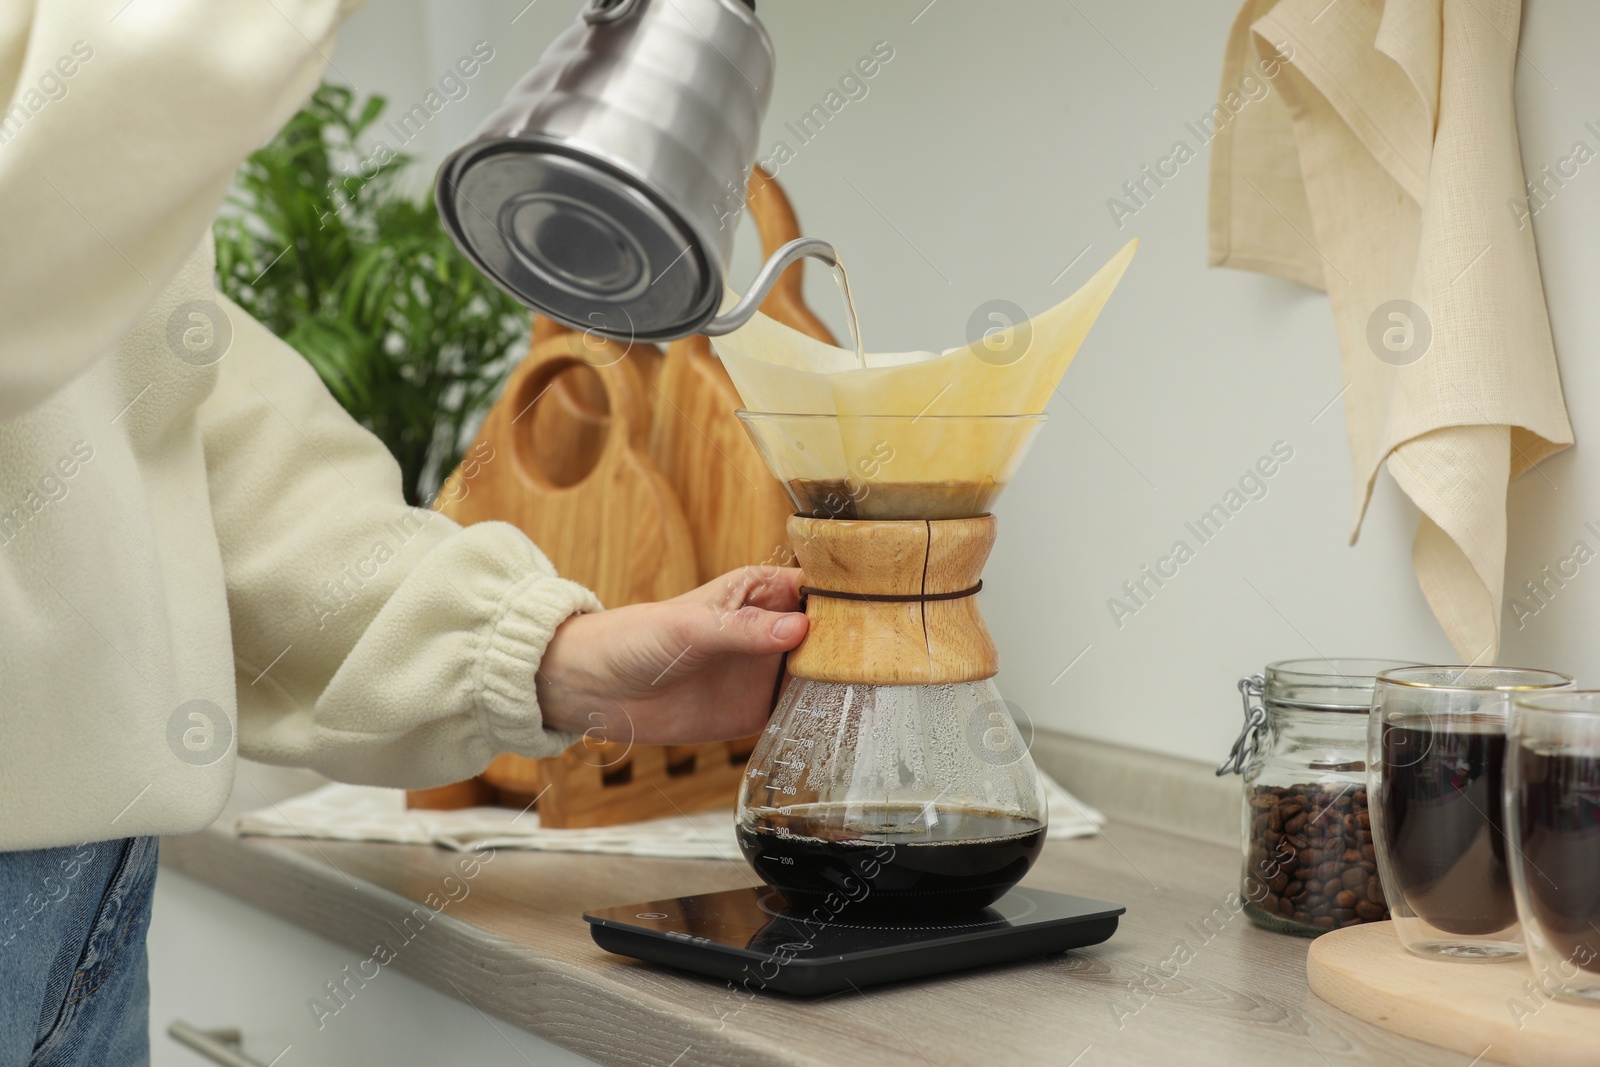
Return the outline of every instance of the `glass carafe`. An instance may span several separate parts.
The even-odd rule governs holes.
[[[750,759],[739,799],[737,834],[741,849],[758,874],[796,907],[811,912],[894,918],[956,914],[983,909],[1024,877],[1043,846],[1046,824],[1045,797],[1033,760],[992,678],[975,681],[927,685],[874,685],[795,679],[788,687]]]

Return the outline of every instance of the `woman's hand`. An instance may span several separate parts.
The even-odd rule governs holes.
[[[732,739],[757,733],[768,719],[782,653],[797,646],[807,633],[808,619],[799,611],[799,568],[747,567],[727,574],[675,599],[571,616],[556,630],[537,672],[537,694],[546,727],[587,734],[591,739],[650,744],[680,744]]]

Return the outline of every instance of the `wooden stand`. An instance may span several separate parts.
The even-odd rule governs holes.
[[[978,610],[974,590],[996,536],[996,519],[986,515],[965,519],[879,521],[791,517],[787,529],[810,591],[805,610],[811,626],[805,641],[788,655],[788,670],[794,677],[847,683],[913,685],[956,683],[990,678],[999,671],[998,653]],[[952,593],[968,593],[948,599],[924,599]]]
[[[1491,1061],[1529,1067],[1574,1067],[1600,1062],[1600,1007],[1554,1001],[1539,991],[1533,970],[1526,958],[1487,963],[1458,963],[1425,959],[1404,950],[1391,922],[1362,924],[1326,934],[1311,942],[1307,964],[1309,986],[1319,997],[1353,1016],[1420,1041],[1458,1051],[1467,1062]]]

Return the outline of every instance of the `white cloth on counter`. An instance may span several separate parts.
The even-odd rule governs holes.
[[[619,825],[585,829],[548,829],[541,827],[537,810],[479,807],[447,811],[406,808],[403,790],[335,783],[240,816],[233,827],[239,834],[435,845],[462,852],[485,847],[681,858],[740,859],[730,808]],[[1047,775],[1041,775],[1046,793],[1049,839],[1093,836],[1105,822],[1104,815],[1071,796]]]

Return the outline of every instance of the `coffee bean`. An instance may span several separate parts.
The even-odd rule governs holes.
[[[1259,905],[1251,914],[1263,913],[1314,931],[1342,928],[1389,917],[1377,876],[1366,789],[1347,791],[1345,786],[1308,784],[1254,789],[1248,800],[1250,818],[1245,876]]]

